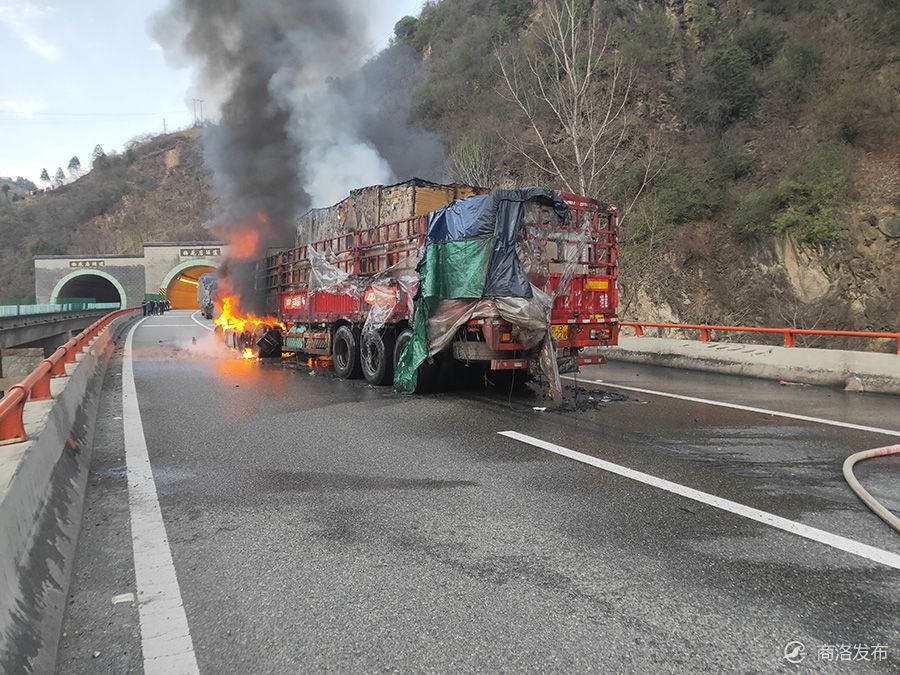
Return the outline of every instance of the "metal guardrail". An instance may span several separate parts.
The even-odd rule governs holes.
[[[57,303],[22,305],[0,305],[0,318],[10,317],[29,316],[45,314],[71,312],[89,310],[106,310],[119,309],[120,303],[72,302],[66,303]]]
[[[47,400],[51,398],[51,379],[67,375],[65,365],[76,362],[76,357],[110,322],[119,317],[139,310],[139,308],[129,308],[112,312],[104,316],[59,348],[49,357],[45,359],[24,379],[18,384],[11,386],[0,402],[0,446],[25,441],[28,437],[24,426],[23,413],[27,401]]]
[[[886,339],[897,340],[897,354],[900,355],[900,333],[837,330],[782,328],[774,328],[694,324],[656,323],[625,321],[621,321],[619,326],[628,326],[633,328],[637,337],[644,337],[644,328],[657,328],[699,330],[700,340],[705,342],[710,341],[712,332],[742,332],[776,334],[782,334],[784,347],[795,347],[794,335],[808,335]]]

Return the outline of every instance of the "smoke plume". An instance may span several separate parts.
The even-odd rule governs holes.
[[[415,172],[430,173],[440,164],[442,149],[435,137],[406,125],[408,109],[401,101],[409,101],[409,88],[385,96],[384,86],[412,82],[417,64],[397,54],[395,70],[380,57],[363,69],[369,49],[372,17],[382,3],[339,0],[172,0],[168,8],[151,22],[151,32],[173,62],[194,67],[196,93],[205,100],[212,122],[204,132],[204,157],[213,174],[217,213],[210,227],[232,244],[231,260],[226,262],[225,271],[246,301],[251,285],[250,263],[271,248],[291,245],[295,238],[297,217],[311,207],[328,205],[341,199],[353,188],[408,178]]]

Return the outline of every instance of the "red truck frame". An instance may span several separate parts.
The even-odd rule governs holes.
[[[286,327],[279,341],[268,340],[269,350],[331,360],[336,375],[346,378],[362,376],[373,385],[389,384],[397,361],[410,338],[414,291],[388,278],[389,272],[414,258],[423,247],[429,219],[427,214],[358,230],[282,251],[265,259],[264,286],[269,311]],[[617,212],[614,206],[565,192],[562,196],[571,213],[562,226],[553,225],[555,242],[570,242],[579,253],[575,268],[569,288],[556,298],[550,317],[561,371],[574,370],[579,365],[604,363],[605,359],[595,348],[617,344],[619,328],[617,318]],[[537,348],[528,350],[514,340],[513,326],[499,318],[471,320],[461,328],[449,352],[457,360],[481,364],[492,370],[525,370],[536,357]],[[329,265],[354,279],[352,293],[345,284],[325,290],[310,290],[310,251],[328,255]],[[381,329],[362,336],[362,330],[372,305],[379,302],[390,293],[392,308]],[[554,292],[564,280],[563,261],[551,259],[544,290]],[[542,236],[537,228],[548,226],[526,222],[525,231],[529,237]]]

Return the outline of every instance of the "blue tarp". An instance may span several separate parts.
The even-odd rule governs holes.
[[[497,190],[488,195],[472,197],[456,201],[430,214],[426,244],[482,238],[492,238],[493,242],[484,291],[484,297],[532,297],[531,287],[516,253],[516,244],[524,222],[525,202],[532,200],[538,200],[552,205],[560,220],[566,216],[567,206],[557,193],[543,188],[526,188],[522,189]]]

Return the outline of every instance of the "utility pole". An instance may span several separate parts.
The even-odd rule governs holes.
[[[202,125],[203,119],[202,107],[203,99],[193,98],[192,101],[194,105],[194,126],[198,126]],[[199,107],[199,118],[198,115],[198,105]]]
[[[163,134],[167,134],[167,130],[166,119],[167,118],[163,117]]]

